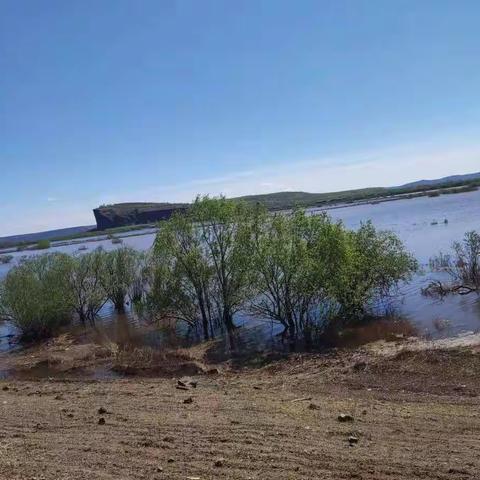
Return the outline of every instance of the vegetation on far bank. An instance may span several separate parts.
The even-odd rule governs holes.
[[[341,204],[351,204],[356,202],[373,201],[389,201],[402,198],[411,199],[424,196],[435,197],[442,195],[464,193],[478,190],[480,183],[480,179],[473,179],[430,185],[423,185],[387,188],[371,188],[328,193],[280,192],[269,194],[239,197],[232,200],[255,204],[259,203],[270,211],[287,210],[297,208],[326,208]],[[136,223],[133,219],[131,224],[103,230],[92,229],[91,231],[65,235],[49,238],[49,242],[66,242],[72,240],[86,239],[98,236],[120,234],[155,227],[153,223]],[[103,205],[99,208],[113,209],[119,215],[128,215],[140,205],[149,209],[175,207],[177,204],[159,203],[126,203],[113,205]],[[0,250],[15,248],[19,250],[28,250],[36,246],[37,241],[0,241]],[[185,208],[186,204],[178,204],[180,208]]]
[[[286,210],[297,207],[308,208],[317,207],[319,208],[332,206],[338,204],[347,204],[364,201],[384,200],[393,199],[397,197],[411,199],[423,196],[437,196],[445,194],[451,194],[475,191],[480,187],[480,179],[468,180],[470,181],[451,182],[435,185],[420,185],[413,187],[373,188],[327,193],[285,192],[281,192],[269,194],[239,197],[239,200],[255,203],[260,203],[270,210]]]
[[[155,224],[139,224],[137,225],[132,225],[114,228],[102,231],[96,230],[92,230],[88,232],[83,232],[65,236],[60,236],[49,239],[50,245],[55,242],[67,242],[73,240],[90,239],[88,238],[103,236],[109,237],[110,236],[142,230],[155,227]],[[22,241],[20,242],[8,242],[0,243],[0,250],[5,249],[16,248],[18,252],[32,249],[36,249],[39,242],[35,241],[29,242]]]

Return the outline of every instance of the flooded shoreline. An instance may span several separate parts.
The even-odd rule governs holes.
[[[342,221],[350,228],[357,229],[362,221],[371,220],[377,228],[391,230],[399,236],[418,259],[424,269],[409,284],[401,286],[399,293],[391,299],[390,306],[396,317],[422,338],[442,338],[455,336],[464,332],[478,332],[480,328],[480,297],[476,294],[461,296],[450,296],[441,300],[425,298],[420,291],[435,275],[427,271],[428,260],[431,255],[448,250],[452,242],[461,238],[466,231],[480,228],[480,192],[473,192],[432,198],[422,197],[403,202],[389,202],[374,204],[349,206],[329,212],[332,217]],[[95,326],[80,326],[76,322],[66,330],[75,336],[83,336],[95,343],[110,342],[120,344],[124,342],[141,347],[160,349],[170,344],[165,340],[165,332],[142,321],[131,310],[119,316],[108,304],[101,312]],[[235,322],[239,329],[240,343],[246,351],[273,351],[282,327],[244,314],[236,317]],[[86,247],[86,252],[101,245],[106,251],[118,248],[111,239],[100,237],[66,245],[53,245],[49,251],[58,251],[71,254],[82,254],[78,247]],[[122,244],[142,251],[150,248],[155,237],[156,228],[151,231],[132,232],[122,237]],[[15,342],[15,333],[8,323],[2,322],[0,326],[0,352],[16,351],[22,346]],[[187,346],[202,340],[184,329],[171,335],[170,345]],[[27,253],[14,251],[12,263],[0,266],[0,278]],[[226,347],[217,353],[218,358],[231,355]],[[224,336],[219,335],[220,341],[228,345]],[[448,223],[441,223],[442,219],[448,219]],[[35,255],[43,252],[30,252]]]

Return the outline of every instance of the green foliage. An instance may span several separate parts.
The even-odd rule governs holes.
[[[81,255],[50,254],[28,259],[10,271],[2,285],[0,301],[2,315],[13,321],[29,337],[49,335],[75,312],[82,321],[93,321],[104,304],[110,300],[118,311],[123,311],[128,299],[147,310],[156,319],[170,318],[183,321],[201,331],[205,339],[211,338],[219,325],[230,331],[235,329],[234,318],[238,312],[251,312],[260,317],[280,323],[291,336],[301,334],[310,339],[314,333],[323,333],[326,328],[359,320],[366,316],[375,302],[387,296],[400,282],[408,280],[418,265],[393,233],[377,231],[371,223],[366,223],[357,231],[349,231],[339,222],[333,222],[327,214],[311,215],[299,209],[290,214],[269,215],[261,206],[219,198],[198,197],[187,212],[177,214],[161,225],[151,253],[140,253],[126,246],[109,252],[100,249]],[[463,259],[464,270],[478,274],[478,261],[473,268],[473,260],[480,250],[480,238],[472,233],[465,244],[456,248],[457,256]]]
[[[63,254],[56,253],[34,257],[30,257],[11,269],[0,287],[0,315],[12,321],[15,326],[19,329],[24,337],[31,338],[39,338],[49,336],[61,325],[70,320],[72,311],[72,300],[71,293],[68,287],[68,279],[70,268],[70,257]]]
[[[333,223],[327,215],[309,216],[302,211],[297,211],[291,216],[283,215],[267,216],[257,224],[258,229],[254,237],[255,247],[255,267],[258,295],[253,299],[250,309],[255,314],[281,323],[293,336],[297,332],[307,332],[327,321],[333,307],[331,294],[343,256],[345,231],[340,223]]]
[[[252,286],[254,277],[253,262],[254,246],[252,240],[254,229],[260,210],[243,202],[235,202],[224,198],[214,199],[207,197],[198,197],[191,208],[191,215],[200,233],[202,243],[201,248],[202,257],[210,269],[211,273],[211,298],[218,317],[229,331],[234,329],[233,315],[243,308],[246,302],[253,294]]]
[[[155,270],[153,287],[149,297],[149,306],[155,306],[158,316],[168,316],[181,319],[192,325],[200,321],[205,339],[209,339],[215,323],[222,324],[230,331],[234,328],[233,315],[242,308],[252,293],[253,283],[253,244],[251,240],[256,209],[241,203],[229,201],[224,198],[215,199],[197,198],[188,213],[175,215],[168,221],[163,223],[156,239],[154,248]]]
[[[98,313],[108,300],[107,292],[105,290],[102,282],[104,274],[107,254],[100,248],[83,255],[78,255],[70,258],[70,268],[68,278],[68,285],[71,292],[72,306],[82,322],[88,321],[93,322]]]
[[[11,262],[13,258],[13,256],[11,255],[0,255],[0,265],[3,264],[7,264]]]
[[[51,244],[49,240],[39,240],[36,245],[36,249],[42,250],[45,249],[49,249],[51,245]]]
[[[124,311],[126,298],[135,279],[136,269],[136,261],[138,253],[130,247],[121,247],[121,248],[108,252],[105,255],[101,282],[108,298],[114,305],[118,311]]]
[[[160,318],[167,316],[183,320],[191,325],[195,325],[198,318],[201,318],[204,334],[204,338],[208,339],[212,319],[211,290],[211,270],[203,255],[201,233],[190,215],[181,215],[177,214],[164,224],[157,235],[154,247],[154,270],[153,285],[148,297],[149,305]]]
[[[175,216],[163,224],[155,242],[153,275],[147,304],[158,316],[181,319],[192,325],[201,324],[205,339],[213,333],[212,324],[221,323],[230,331],[234,328],[233,318],[237,312],[248,310],[258,316],[281,323],[290,334],[319,332],[331,325],[333,319],[345,323],[364,318],[376,301],[387,296],[401,282],[408,280],[417,267],[417,263],[393,233],[377,231],[369,222],[355,232],[346,230],[341,223],[332,221],[327,215],[309,215],[299,209],[290,215],[270,215],[260,207],[226,200],[226,199],[197,198],[188,214]]]
[[[370,307],[376,301],[389,295],[392,289],[401,282],[410,280],[412,273],[416,271],[418,267],[416,260],[408,253],[400,240],[394,233],[386,231],[377,231],[371,222],[363,224],[357,231],[347,232],[345,255],[340,270],[340,274],[333,290],[333,294],[340,307],[340,315],[347,320],[358,319],[364,317]]]

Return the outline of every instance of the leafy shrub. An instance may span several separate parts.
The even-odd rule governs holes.
[[[70,266],[70,259],[67,255],[57,253],[34,257],[30,257],[11,269],[2,283],[0,289],[0,311],[2,316],[12,321],[15,326],[19,329],[24,337],[31,338],[39,338],[49,336],[61,325],[69,321],[72,313],[72,302],[71,295],[68,285],[68,278]]]
[[[106,254],[101,248],[95,250],[86,254],[71,257],[68,278],[68,284],[71,291],[72,304],[73,308],[82,322],[88,321],[93,322],[98,313],[108,300],[107,292],[105,290],[102,282],[105,268]]]
[[[300,332],[309,333],[315,328],[325,326],[334,308],[331,293],[343,254],[345,232],[341,224],[332,222],[328,215],[309,216],[303,211],[297,211],[292,216],[278,215],[263,218],[263,222],[256,224],[259,228],[254,237],[255,246],[254,265],[257,283],[257,296],[252,300],[250,309],[254,314],[281,323],[292,337]]]
[[[49,249],[51,245],[51,244],[49,240],[39,240],[36,245],[36,249],[42,250],[45,249]]]
[[[234,329],[233,317],[237,312],[249,310],[258,316],[281,323],[290,334],[320,332],[337,321],[344,325],[364,318],[379,300],[389,295],[400,282],[408,281],[417,267],[417,262],[407,251],[397,236],[390,232],[377,231],[371,223],[363,224],[358,231],[348,231],[341,223],[332,221],[326,214],[313,216],[299,210],[290,215],[283,214],[269,215],[264,209],[226,200],[226,199],[198,198],[188,213],[175,216],[163,224],[156,238],[154,249],[154,270],[152,288],[147,296],[149,308],[159,316],[181,319],[194,326],[200,323],[205,339],[212,335],[212,324],[222,324],[230,331]]]
[[[410,280],[412,275],[418,268],[418,263],[406,250],[402,242],[394,233],[386,231],[377,231],[370,221],[361,225],[358,230],[349,232],[346,236],[346,244],[345,253],[340,268],[340,274],[337,276],[333,290],[333,294],[340,307],[340,316],[347,321],[363,318],[378,299],[388,297],[392,290],[402,282]]]
[[[136,264],[138,252],[130,247],[121,247],[121,248],[105,253],[102,270],[101,283],[107,297],[114,305],[117,311],[124,311],[126,298],[135,280],[136,272]]]
[[[0,264],[7,264],[11,262],[13,258],[13,256],[11,255],[0,255]]]

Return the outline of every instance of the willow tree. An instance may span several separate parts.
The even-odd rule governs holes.
[[[250,307],[254,314],[281,323],[292,337],[300,333],[309,333],[314,326],[320,328],[326,324],[332,309],[331,291],[343,257],[343,240],[345,233],[341,224],[332,222],[327,215],[311,216],[300,210],[290,215],[281,214],[268,217],[257,223],[257,229],[254,238],[255,249],[254,262],[258,291],[252,302]]]
[[[113,304],[116,310],[121,312],[124,311],[126,299],[131,287],[135,280],[136,270],[136,260],[139,253],[130,247],[122,247],[106,253],[103,264],[102,285],[106,293],[108,298]]]
[[[153,279],[152,286],[147,298],[147,303],[154,312],[160,317],[169,317],[184,321],[193,327],[200,321],[205,339],[209,339],[213,329],[212,288],[212,271],[204,254],[202,232],[196,225],[190,212],[186,214],[176,214],[170,219],[162,224],[154,244],[153,253]]]
[[[68,277],[68,283],[72,296],[72,304],[75,311],[82,322],[88,321],[93,322],[98,313],[108,300],[108,295],[103,285],[104,273],[106,258],[106,252],[99,248],[91,252],[70,258],[70,269]]]
[[[253,291],[253,250],[252,235],[257,209],[241,203],[219,198],[198,197],[187,213],[175,215],[168,221],[163,223],[155,241],[154,252],[156,271],[154,285],[149,296],[149,304],[157,307],[157,311],[169,316],[184,320],[191,324],[201,323],[204,339],[213,335],[214,324],[221,324],[229,331],[234,330],[234,315],[245,306]]]
[[[255,224],[262,215],[260,207],[254,207],[246,203],[230,200],[223,197],[218,198],[198,197],[191,208],[191,217],[201,238],[200,252],[203,260],[208,267],[210,282],[209,296],[211,305],[215,308],[218,317],[229,332],[235,329],[234,320],[234,315],[245,307],[246,303],[251,297],[254,291],[254,272],[253,268],[254,246],[252,240]]]
[[[417,261],[406,249],[404,244],[393,232],[376,230],[371,221],[363,224],[358,230],[348,232],[344,257],[340,267],[340,271],[334,286],[333,293],[340,308],[340,315],[347,323],[364,318],[369,312],[376,302],[389,296],[401,282],[407,282],[418,267]]]
[[[10,270],[0,286],[0,316],[9,320],[18,328],[24,337],[37,338],[49,336],[61,325],[71,320],[73,300],[68,281],[70,270],[70,258],[67,254],[54,253],[28,258]]]

